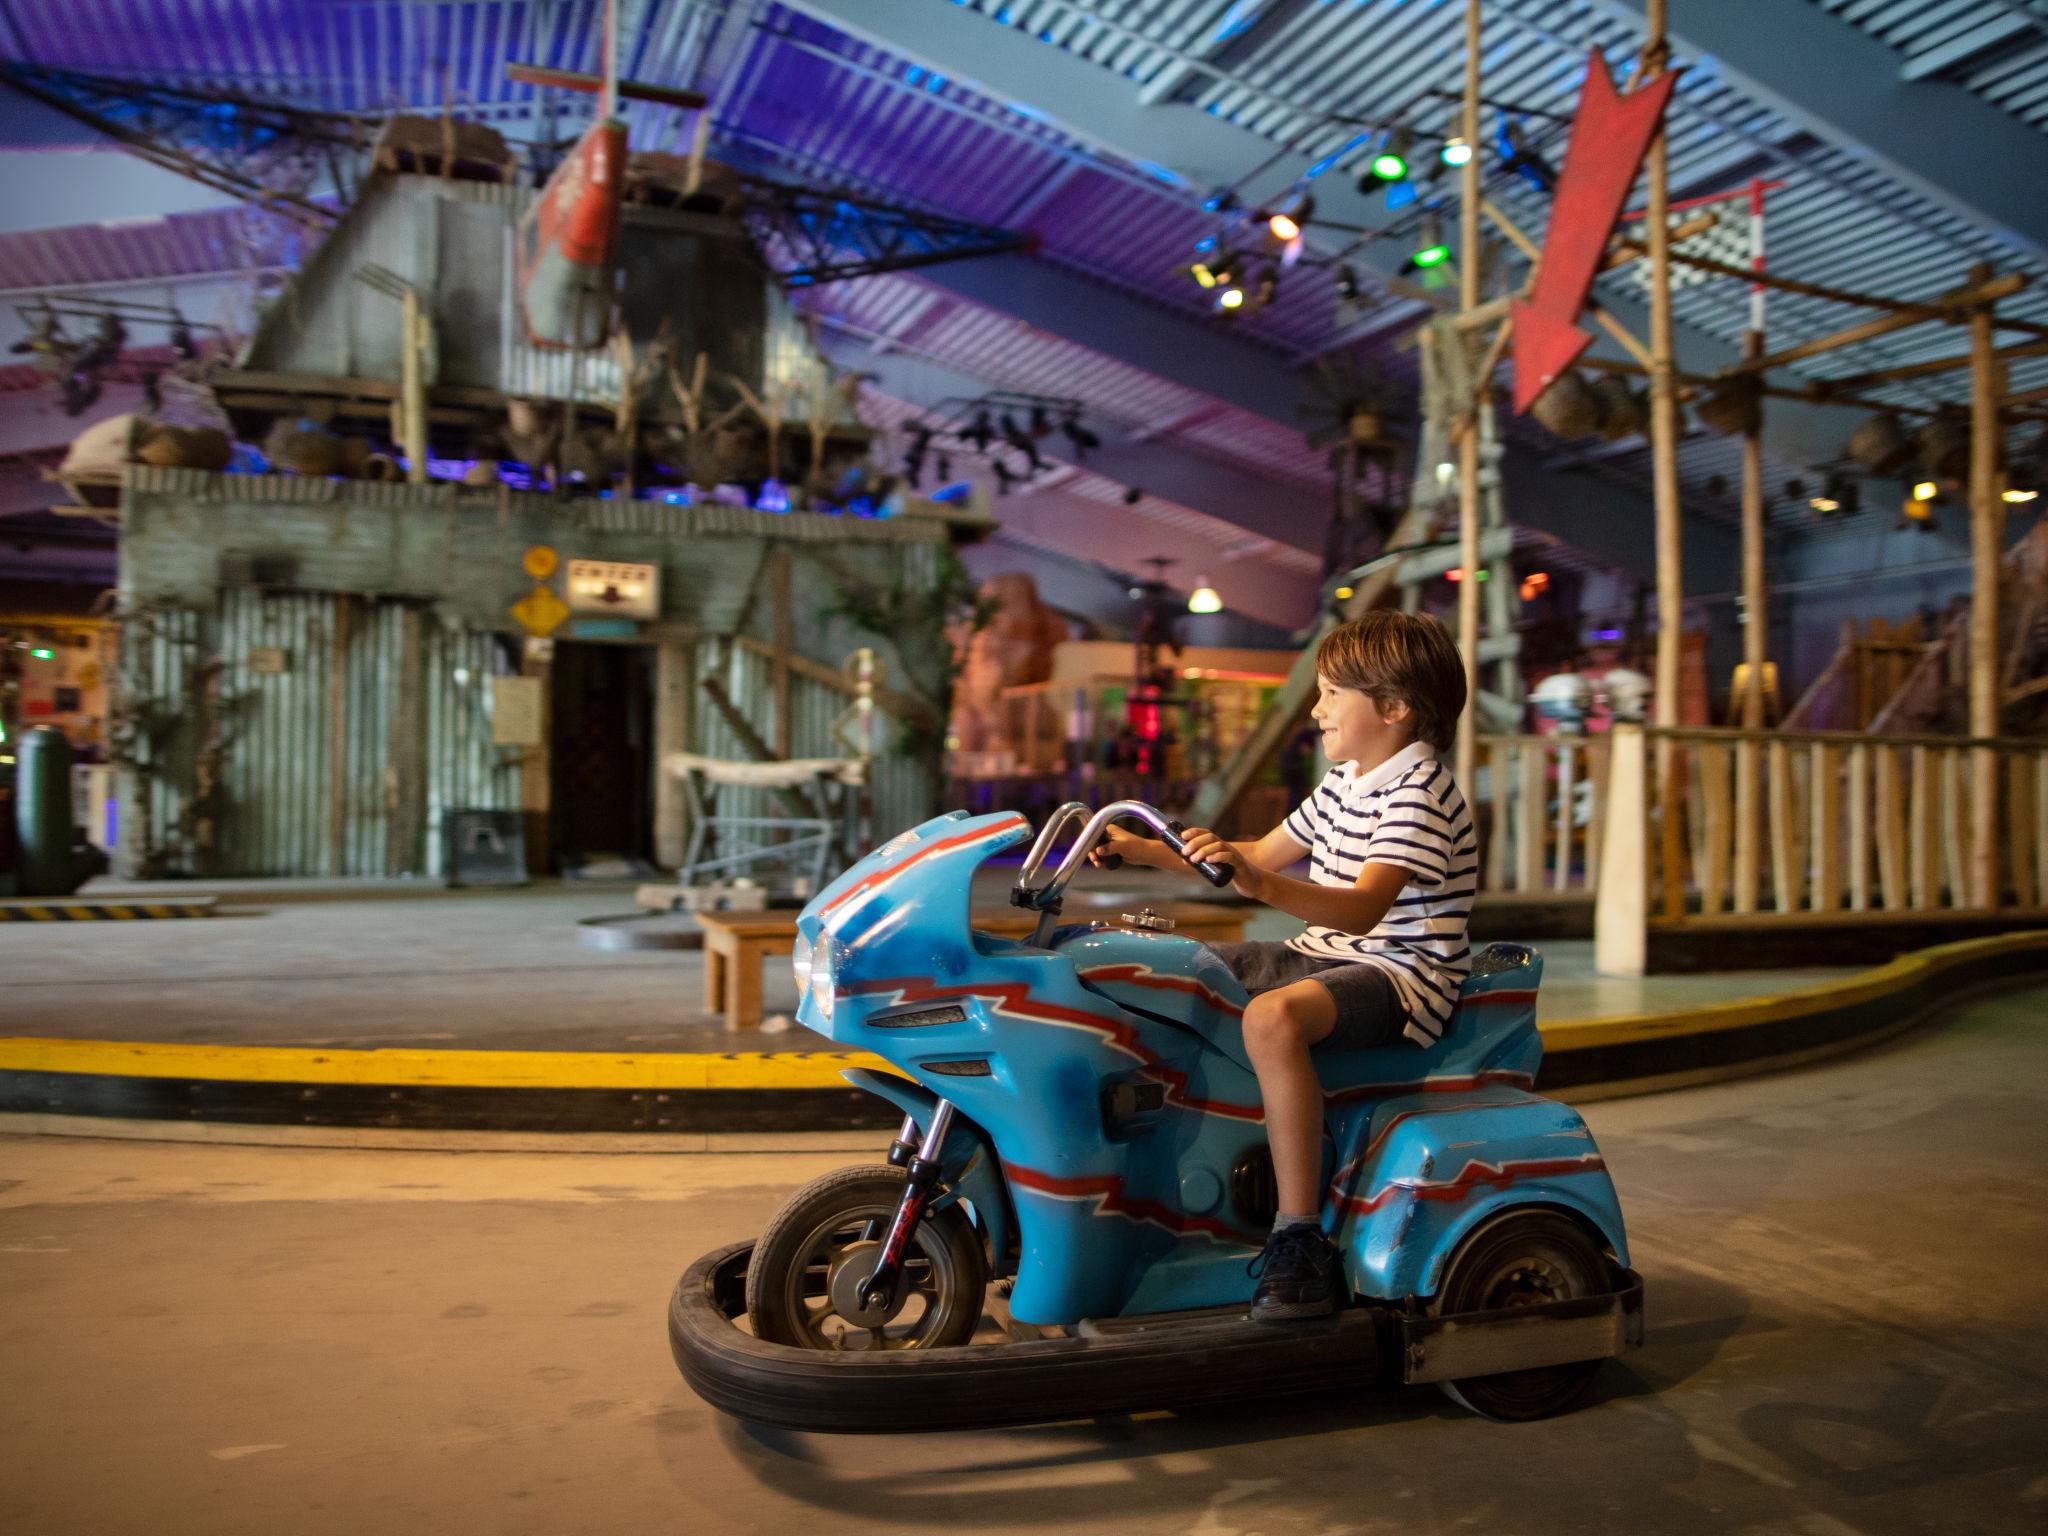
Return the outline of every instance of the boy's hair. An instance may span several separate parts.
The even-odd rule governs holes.
[[[1319,643],[1315,656],[1316,671],[1334,684],[1356,688],[1383,705],[1403,700],[1410,706],[1416,737],[1442,750],[1452,744],[1458,719],[1468,700],[1463,663],[1447,630],[1435,617],[1379,609],[1336,627]]]

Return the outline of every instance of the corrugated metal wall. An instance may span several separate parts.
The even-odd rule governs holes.
[[[150,612],[126,618],[120,631],[115,737],[117,755],[127,759],[117,783],[118,861],[124,873],[157,873],[151,850],[173,850],[173,867],[181,867],[175,853],[184,843],[178,828],[187,804],[199,737],[198,683],[204,650],[199,613],[180,610]]]
[[[464,808],[517,809],[521,790],[516,755],[492,743],[489,679],[506,664],[493,635],[448,626],[422,608],[416,676],[407,677],[405,601],[230,587],[213,613],[157,610],[124,626],[122,680],[131,698],[148,699],[168,724],[161,749],[139,757],[139,793],[148,796],[150,843],[160,865],[215,876],[377,876],[443,872],[441,828],[445,811]],[[424,836],[416,848],[394,847],[392,829],[398,793],[392,753],[395,721],[409,688],[417,688],[423,758]],[[210,856],[201,837],[180,836],[177,823],[195,789],[206,720],[197,680],[207,657],[218,658],[219,791]],[[139,822],[123,816],[124,866],[134,871],[151,862]]]
[[[880,756],[874,763],[870,779],[871,835],[875,846],[934,813],[928,782],[915,765],[894,753],[896,726],[886,714],[880,716]],[[772,742],[774,735],[773,667],[769,658],[721,641],[705,640],[698,645],[694,659],[697,677],[717,679],[756,733]],[[847,757],[852,753],[833,726],[851,704],[844,692],[800,676],[791,678],[791,757]],[[744,762],[753,758],[720,714],[699,702],[692,752]],[[745,816],[778,816],[786,813],[770,791],[727,786],[716,789],[718,814]]]

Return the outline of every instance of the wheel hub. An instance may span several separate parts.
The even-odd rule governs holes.
[[[902,1310],[908,1291],[908,1275],[900,1270],[891,1294],[868,1303],[862,1300],[863,1288],[876,1271],[883,1253],[883,1244],[877,1241],[860,1241],[849,1245],[834,1256],[828,1280],[828,1292],[833,1312],[850,1325],[872,1330],[883,1327]]]

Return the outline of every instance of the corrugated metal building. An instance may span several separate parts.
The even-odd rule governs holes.
[[[682,796],[658,759],[678,748],[743,760],[752,755],[729,722],[702,705],[698,680],[714,677],[757,735],[791,757],[846,755],[833,726],[848,705],[847,691],[824,680],[859,646],[878,650],[888,688],[915,693],[941,636],[916,630],[873,634],[848,617],[847,589],[929,595],[944,581],[952,553],[946,524],[914,515],[881,520],[549,496],[132,467],[124,487],[120,593],[123,627],[116,723],[123,872],[251,876],[441,875],[447,813],[468,808],[525,811],[531,856],[564,850],[553,792],[570,753],[647,806],[637,844],[602,851],[677,861],[685,834]],[[546,646],[527,643],[509,611],[535,584],[521,562],[538,545],[560,557],[654,565],[661,611],[646,623],[569,624]],[[612,715],[577,710],[579,740],[554,718],[538,746],[502,743],[500,678],[548,678],[573,655],[625,689]],[[871,791],[874,832],[884,837],[930,813],[931,786],[919,764],[891,753],[878,764]],[[726,811],[763,814],[745,792]],[[778,635],[795,666],[775,661]]]

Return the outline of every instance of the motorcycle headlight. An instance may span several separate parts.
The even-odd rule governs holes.
[[[810,939],[800,932],[795,938],[792,954],[792,971],[800,999],[808,989],[813,970],[814,947]]]

